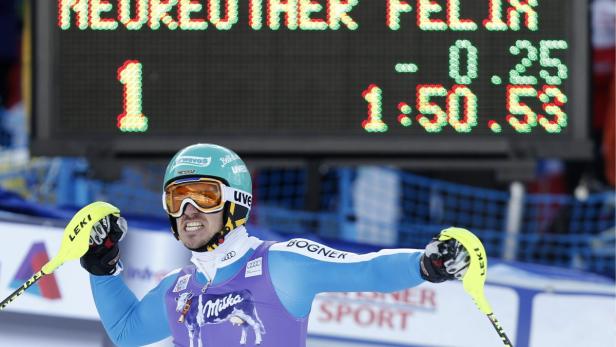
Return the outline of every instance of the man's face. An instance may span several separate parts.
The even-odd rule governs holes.
[[[183,213],[177,220],[177,225],[179,238],[186,247],[194,250],[204,245],[218,232],[222,229],[223,225],[222,215],[223,211],[207,214],[198,210],[191,204],[186,204],[186,207]]]

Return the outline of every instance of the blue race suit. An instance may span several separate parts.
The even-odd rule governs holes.
[[[419,263],[422,252],[414,249],[391,249],[362,255],[336,250],[310,240],[296,239],[278,243],[263,242],[246,234],[241,226],[226,237],[232,240],[234,232],[239,238],[251,239],[250,246],[233,253],[234,257],[218,264],[212,282],[208,283],[205,274],[194,264],[172,272],[139,301],[119,276],[91,276],[91,286],[95,302],[103,324],[112,341],[119,346],[136,346],[152,343],[173,335],[176,346],[193,346],[193,338],[201,339],[198,346],[279,346],[271,341],[286,341],[285,346],[305,347],[306,326],[314,296],[322,292],[390,292],[416,286],[424,281],[420,275]],[[221,334],[208,334],[207,331],[216,331],[224,326],[234,330],[233,344],[216,339]],[[228,253],[234,243],[226,240],[224,246],[212,251]],[[283,322],[288,329],[267,329]],[[266,320],[280,320],[280,322],[270,322]],[[200,337],[201,328],[205,333]]]

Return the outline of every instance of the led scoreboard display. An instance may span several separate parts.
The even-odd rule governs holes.
[[[588,1],[570,0],[140,0],[59,0],[35,2],[32,146],[34,154],[83,154],[90,150],[109,150],[120,153],[170,153],[185,144],[199,141],[226,144],[244,153],[281,154],[321,153],[325,155],[494,154],[583,158],[589,154],[588,123]]]

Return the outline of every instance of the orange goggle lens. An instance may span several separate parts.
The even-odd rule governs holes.
[[[172,215],[179,214],[184,200],[189,199],[193,201],[204,212],[213,212],[221,208],[224,204],[222,193],[222,187],[220,182],[211,180],[205,181],[192,181],[175,184],[172,184],[165,189],[165,205],[168,213]]]

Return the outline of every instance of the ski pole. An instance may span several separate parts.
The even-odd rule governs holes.
[[[460,242],[465,248],[469,254],[470,258],[470,262],[469,267],[462,280],[464,289],[473,299],[476,305],[480,311],[486,314],[505,346],[509,347],[513,346],[499,322],[495,316],[491,307],[484,294],[484,286],[487,275],[487,256],[483,245],[479,239],[471,232],[462,228],[451,227],[444,230],[439,237],[440,240],[444,241],[452,238]]]
[[[65,228],[60,249],[57,254],[21,286],[0,303],[0,311],[22,294],[42,277],[50,274],[67,261],[78,259],[88,251],[90,234],[93,225],[104,217],[110,214],[114,214],[119,215],[119,209],[108,203],[99,201],[90,204],[84,207],[75,214]]]

